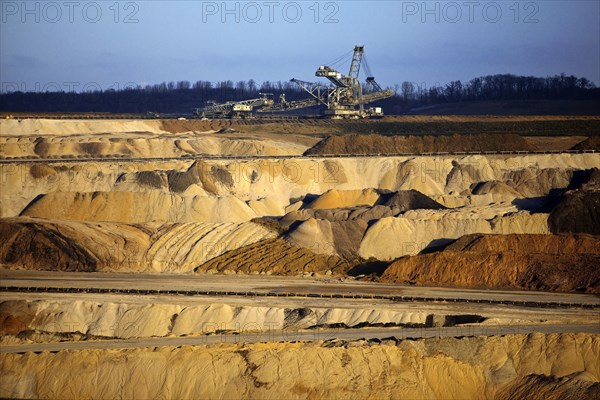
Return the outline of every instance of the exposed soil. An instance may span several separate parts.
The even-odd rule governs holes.
[[[343,274],[351,268],[349,264],[337,256],[331,255],[316,254],[305,248],[293,246],[282,238],[263,240],[251,245],[227,252],[218,257],[212,259],[195,269],[196,272],[204,272],[212,270],[218,272],[230,271],[249,274],[254,273],[267,273],[277,275],[294,275],[305,272],[316,272],[325,273],[329,271],[338,274]]]
[[[354,341],[334,340],[323,342],[228,343],[213,345],[127,349],[97,349],[0,355],[0,372],[3,376],[0,394],[3,398],[304,398],[312,399],[327,398],[484,399],[592,399],[598,397],[598,361],[599,336],[590,334],[530,334],[516,335],[410,340],[398,340]]]
[[[195,119],[191,120],[183,120],[168,119],[160,121],[162,130],[172,133],[180,133],[192,131],[198,131],[202,132],[209,131],[217,131],[224,130],[231,127],[234,121],[230,120],[199,120]]]
[[[568,191],[564,196],[562,200],[552,211],[549,217],[549,225],[552,232],[557,233],[587,233],[595,235],[600,235],[600,170],[596,168],[586,171],[587,177],[581,187],[575,190]]]
[[[588,235],[516,235],[468,235],[462,237],[442,250],[433,253],[401,258],[390,265],[378,280],[387,282],[464,287],[508,288],[529,289],[551,291],[600,293],[600,237]]]
[[[572,147],[572,150],[600,150],[600,136],[596,135],[595,136],[591,136],[585,140]]]
[[[398,136],[364,135],[350,135],[330,136],[306,151],[304,155],[319,154],[384,154],[407,153],[456,152],[503,151],[529,151],[538,149],[524,138],[518,135],[510,134],[449,135],[435,136],[430,135],[420,136]]]

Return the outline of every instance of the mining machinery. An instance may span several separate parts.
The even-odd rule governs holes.
[[[256,107],[271,106],[274,104],[271,93],[259,93],[260,97],[258,98],[239,101],[230,101],[223,103],[218,103],[210,100],[205,103],[204,107],[195,109],[194,113],[202,118],[230,118],[234,119],[241,118],[252,118],[252,112]]]
[[[315,76],[328,79],[331,84],[326,86],[320,84],[293,79],[291,81],[300,87],[311,96],[307,99],[287,102],[284,97],[277,103],[259,108],[257,112],[282,112],[320,105],[324,106],[323,116],[334,118],[354,118],[381,117],[383,113],[380,107],[364,107],[369,103],[391,97],[395,93],[391,90],[383,90],[376,82],[370,71],[364,55],[364,46],[357,45],[354,49],[348,75],[344,75],[330,66],[322,65],[315,71]],[[359,73],[363,64],[368,75],[364,87],[359,80]]]
[[[278,102],[274,102],[272,93],[260,93],[260,98],[238,101],[231,101],[223,103],[207,102],[203,108],[195,109],[195,114],[204,118],[251,118],[254,109],[260,113],[271,113],[288,112],[300,109],[318,106],[324,107],[323,116],[336,119],[347,118],[355,118],[382,117],[383,113],[380,107],[365,107],[367,104],[393,96],[394,92],[390,90],[384,90],[376,83],[364,56],[364,46],[358,45],[354,47],[349,73],[345,75],[339,72],[331,66],[323,65],[316,70],[315,76],[325,78],[329,81],[329,85],[304,81],[297,79],[290,80],[311,96],[303,100],[286,101],[285,94],[281,95]],[[367,77],[364,85],[358,80],[362,65],[364,67]]]

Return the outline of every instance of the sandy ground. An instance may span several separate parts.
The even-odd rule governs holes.
[[[496,150],[567,150],[586,140],[589,136],[600,134],[600,119],[595,117],[458,117],[407,116],[403,117],[387,117],[383,120],[354,122],[349,121],[313,120],[279,123],[255,121],[145,120],[94,120],[0,119],[0,155],[6,158],[71,158],[94,157],[178,157],[194,155],[235,155],[239,156],[274,155],[300,155],[330,135],[360,134],[360,140],[366,140],[374,134],[395,135],[417,134],[399,147],[372,146],[371,151],[382,153],[399,152],[442,152],[462,141],[466,142],[455,149],[463,151]],[[463,139],[454,137],[449,143],[439,136],[468,133],[475,136]],[[353,153],[343,146],[336,150],[335,146],[327,150],[328,155],[336,152]],[[503,135],[509,135],[506,140],[500,139]]]
[[[572,293],[558,293],[526,291],[459,289],[428,287],[420,287],[368,282],[345,279],[323,277],[318,279],[312,278],[269,276],[237,276],[233,279],[226,275],[203,275],[199,276],[181,275],[147,274],[89,273],[80,273],[0,270],[0,275],[3,285],[26,287],[99,288],[165,290],[226,291],[237,292],[343,294],[362,296],[377,295],[387,295],[455,299],[453,298],[480,300],[551,302],[575,303],[600,305],[600,296]]]
[[[549,261],[584,269],[597,265],[597,254],[580,233],[595,234],[600,225],[595,204],[600,198],[594,182],[600,163],[599,153],[560,153],[575,146],[594,150],[600,125],[598,117],[444,117],[412,116],[370,121],[307,120],[298,122],[133,120],[1,120],[0,127],[0,282],[2,286],[120,289],[119,293],[0,292],[0,397],[61,398],[521,398],[592,398],[600,396],[599,297],[580,293],[496,290],[506,273],[486,273],[485,289],[471,271],[465,288],[418,287],[347,279],[353,270],[383,273],[390,264],[428,257],[466,235],[482,235],[490,244],[478,248],[476,260],[510,259],[512,245],[500,246],[496,235],[509,235],[541,253],[530,264]],[[503,135],[518,134],[521,148],[558,151],[554,154],[470,154],[381,157],[305,157],[301,155],[332,135],[358,134],[370,145],[391,139],[364,139],[363,135],[413,135],[409,148],[439,151],[435,134],[489,134],[465,139],[466,151],[503,145]],[[595,292],[599,283],[539,286],[534,279],[519,287]],[[126,293],[132,289],[213,291],[219,294],[190,295]],[[558,231],[576,252],[553,255]],[[405,296],[417,301],[395,301],[371,296]],[[403,277],[397,269],[388,270],[391,281]],[[482,263],[492,271],[501,262]],[[454,278],[469,271],[465,268],[451,273]],[[437,275],[427,272],[419,284]]]
[[[60,343],[12,344],[5,344],[0,349],[0,353],[51,352],[98,349],[97,350],[192,346],[220,344],[224,343],[235,344],[244,344],[272,342],[311,342],[327,340],[376,340],[381,339],[410,340],[428,338],[447,338],[489,336],[520,335],[537,333],[546,334],[568,334],[572,333],[599,334],[600,330],[595,324],[571,324],[566,325],[550,324],[541,326],[527,325],[462,326],[427,328],[384,328],[342,329],[318,328],[311,330],[301,330],[297,328],[290,328],[283,330],[242,330],[232,333],[220,333],[204,336],[190,336],[174,338],[136,338],[136,340],[98,340],[69,342],[63,339]]]
[[[228,344],[175,347],[158,347],[116,350],[66,350],[54,352],[15,354],[1,353],[2,397],[83,398],[238,398],[397,398],[436,399],[459,398],[463,399],[510,398],[515,391],[528,398],[597,398],[600,373],[597,361],[600,353],[598,334],[531,334],[451,339],[391,340],[370,342],[364,341],[334,341],[309,344],[301,343]]]

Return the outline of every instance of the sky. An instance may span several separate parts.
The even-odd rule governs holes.
[[[409,81],[422,88],[445,84],[452,80],[468,81],[477,76],[502,73],[542,76],[561,74],[584,76],[600,86],[600,1],[516,1],[245,1],[233,2],[211,1],[0,1],[0,82],[2,91],[36,91],[106,89],[182,80],[215,82],[225,80],[287,81],[291,78],[314,81],[316,68],[350,52],[356,44],[364,45],[370,69],[381,86],[391,86]],[[347,74],[348,63],[338,67]]]

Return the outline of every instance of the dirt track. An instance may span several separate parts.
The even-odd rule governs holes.
[[[0,346],[0,353],[49,352],[56,352],[68,350],[75,351],[94,349],[128,349],[162,347],[173,347],[207,345],[226,343],[236,344],[241,343],[245,344],[267,342],[298,342],[319,341],[336,339],[341,340],[409,340],[429,338],[454,338],[467,336],[472,337],[482,336],[538,333],[545,334],[568,333],[579,333],[600,334],[600,328],[595,324],[566,324],[562,325],[547,325],[543,326],[519,325],[475,327],[411,328],[378,328],[365,330],[359,329],[320,329],[309,331],[276,331],[232,333],[222,333],[209,336],[169,338],[155,338],[132,340],[110,340],[94,341],[8,345]]]
[[[336,294],[350,298],[371,298],[375,296],[394,297],[416,300],[461,301],[507,303],[512,302],[587,305],[591,307],[600,307],[600,297],[592,295],[525,291],[497,291],[466,289],[456,289],[429,287],[417,287],[324,278],[320,279],[268,276],[244,276],[210,275],[193,276],[185,275],[135,274],[48,272],[36,271],[14,271],[0,270],[0,277],[4,286],[31,288],[79,288],[84,289],[95,288],[131,290],[132,295],[139,290],[210,292],[234,295],[249,293],[269,294],[274,297],[296,294],[307,297],[323,297],[330,298]]]

